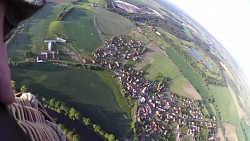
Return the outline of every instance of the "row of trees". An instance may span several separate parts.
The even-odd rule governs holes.
[[[11,84],[12,88],[15,93],[17,92],[21,92],[24,93],[28,92],[28,88],[24,85],[19,88],[15,81],[13,80],[11,80]]]
[[[73,139],[75,140],[73,141],[80,141],[80,136],[77,134],[75,129],[71,130],[67,129],[63,124],[58,124],[61,129],[62,130],[64,134]],[[20,91],[20,92],[24,93],[28,92],[28,90],[26,86],[24,84],[21,88],[20,86],[20,90],[18,90],[18,87],[15,81],[11,80],[11,84],[14,91],[16,92]],[[53,101],[55,100],[52,100],[52,104],[53,102],[55,106],[56,103],[57,107],[59,107],[59,105],[58,101],[54,102]],[[44,98],[41,99],[45,100]]]
[[[64,61],[60,60],[49,60],[49,63],[56,64],[56,65],[69,66],[77,68],[80,68],[94,70],[103,70],[103,68],[97,65],[90,64],[86,64],[79,62]]]
[[[69,117],[71,120],[80,122],[82,124],[88,127],[89,127],[98,134],[109,141],[113,141],[117,140],[113,134],[110,134],[104,131],[99,125],[92,123],[91,119],[83,116],[81,112],[77,111],[74,107],[70,107],[65,104],[65,103],[58,100],[54,98],[48,100],[44,97],[42,97],[42,102],[44,106],[50,109],[59,113],[62,113]]]
[[[68,7],[70,8],[65,7],[61,13],[59,13],[57,17],[57,21],[59,21],[63,20],[65,16],[69,13],[70,13],[71,10],[72,12],[73,7]]]
[[[23,68],[28,66],[35,62],[35,59],[33,58],[26,58],[25,60],[21,61],[16,61],[11,59],[10,58],[8,62],[11,67],[18,67]]]
[[[58,123],[58,125],[63,132],[65,136],[66,135],[70,138],[71,138],[75,141],[80,141],[81,139],[80,135],[78,134],[77,133],[76,129],[75,128],[71,130],[70,130],[65,127],[66,126],[60,123]]]

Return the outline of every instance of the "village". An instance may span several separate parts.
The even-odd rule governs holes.
[[[114,38],[112,41],[105,41],[106,48],[100,48],[93,52],[92,55],[91,60],[84,58],[83,63],[98,65],[107,70],[114,72],[118,79],[122,87],[122,91],[125,95],[125,97],[129,97],[138,101],[138,105],[136,117],[136,134],[140,140],[145,140],[158,139],[170,133],[169,125],[173,126],[174,132],[178,137],[182,137],[185,135],[189,135],[193,138],[199,137],[198,134],[204,134],[206,140],[208,139],[212,140],[216,136],[217,130],[217,125],[215,117],[212,115],[210,121],[205,120],[201,111],[193,100],[181,97],[171,92],[164,82],[146,80],[144,77],[144,72],[141,70],[135,70],[132,66],[127,64],[131,60],[136,62],[140,60],[140,55],[146,52],[147,48],[139,41],[130,40],[128,43],[124,38],[119,36]]]
[[[139,140],[163,139],[173,133],[179,138],[189,135],[194,139],[199,140],[200,134],[206,134],[204,140],[211,140],[215,138],[217,134],[217,125],[215,117],[211,116],[210,120],[205,120],[201,111],[195,101],[190,99],[181,97],[171,91],[167,86],[164,81],[152,81],[146,80],[144,76],[145,72],[144,71],[133,68],[133,64],[140,60],[142,55],[148,50],[142,43],[143,42],[131,40],[127,41],[123,37],[119,36],[109,41],[105,40],[105,46],[97,49],[90,55],[82,60],[83,64],[98,66],[106,70],[113,72],[116,76],[121,85],[121,90],[126,98],[136,100],[138,104],[136,116],[136,133],[135,133]],[[47,43],[47,52],[43,51],[37,58],[37,63],[46,62],[49,58],[54,59],[56,54],[53,50],[53,44],[58,42],[63,43],[67,41],[61,38],[57,38],[56,40],[45,40],[44,43]]]

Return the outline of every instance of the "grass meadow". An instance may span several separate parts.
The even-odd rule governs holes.
[[[217,105],[220,112],[221,112],[222,118],[221,122],[227,122],[232,124],[235,128],[236,134],[239,141],[246,141],[246,140],[243,129],[242,130],[241,124],[244,126],[247,124],[243,123],[240,124],[241,119],[239,118],[237,110],[233,100],[227,87],[211,86],[210,84],[209,89],[209,93],[214,96],[215,100],[215,104]]]
[[[134,26],[132,22],[128,19],[115,13],[114,13],[100,8],[95,11],[96,15],[96,23],[99,29],[103,35],[108,37],[111,36],[116,36],[128,33]]]
[[[147,54],[143,57],[144,59],[135,65],[138,69],[146,69],[146,78],[150,80],[155,80],[155,79],[159,74],[165,76],[169,77],[172,79],[173,79],[171,84],[170,87],[171,90],[179,95],[194,99],[194,97],[185,91],[183,90],[182,86],[191,87],[193,87],[192,86],[188,80],[182,75],[177,66],[173,63],[165,52],[158,47],[152,44],[150,44],[149,46],[148,44],[149,50]]]
[[[25,59],[24,56],[24,52],[27,50],[31,50],[36,53],[40,52],[43,43],[42,42],[44,35],[52,21],[56,20],[57,15],[60,11],[65,5],[66,4],[58,4],[50,3],[45,5],[42,9],[33,16],[27,20],[22,22],[20,25],[24,24],[25,27],[23,31],[16,34],[16,35],[10,43],[8,43],[8,51],[9,57],[15,60],[21,60]]]
[[[126,104],[125,100],[119,97],[119,95],[123,95],[119,91],[117,85],[113,85],[117,82],[107,72],[93,71],[80,69],[61,67],[49,64],[36,64],[30,66],[23,69],[12,68],[12,79],[16,81],[19,86],[26,85],[29,90],[35,93],[38,93],[39,97],[56,98],[67,103],[67,105],[74,107],[78,110],[82,112],[84,116],[90,117],[95,123],[97,123],[107,131],[114,134],[119,137],[125,134],[125,132],[129,124],[129,120],[124,119],[124,115],[130,116],[127,113],[129,109]]]
[[[68,39],[70,45],[74,47],[78,52],[82,54],[86,54],[90,53],[103,44],[102,43],[102,42],[98,32],[94,25],[94,14],[93,12],[89,10],[85,10],[78,8],[73,8],[65,17],[62,21],[54,21],[50,24],[48,32],[48,37],[52,38],[56,36],[64,37],[64,38]]]
[[[9,57],[15,60],[25,60],[24,53],[26,50],[30,50],[35,53],[39,53],[44,45],[43,40],[46,39],[54,39],[58,36],[63,38],[68,39],[69,43],[68,44],[73,47],[81,54],[87,54],[91,52],[97,48],[102,45],[102,42],[98,32],[94,25],[94,13],[89,10],[79,8],[75,8],[65,17],[63,21],[56,21],[58,15],[63,9],[72,4],[64,3],[57,4],[53,3],[49,3],[33,16],[27,20],[20,24],[21,25],[23,24],[25,28],[22,32],[17,33],[11,42],[8,43],[8,51]]]
[[[208,91],[201,77],[195,72],[194,71],[185,60],[182,56],[177,53],[173,48],[167,47],[166,50],[167,53],[170,58],[179,69],[181,72],[198,91],[201,95],[203,97],[208,97]]]

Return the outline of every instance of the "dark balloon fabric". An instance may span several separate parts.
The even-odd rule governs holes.
[[[16,28],[19,23],[25,19],[29,18],[32,15],[41,8],[45,5],[46,1],[44,0],[4,0],[5,5],[6,7],[6,11],[4,21],[4,40],[6,41],[10,36],[14,28]]]

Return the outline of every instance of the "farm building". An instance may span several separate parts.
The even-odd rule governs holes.
[[[49,42],[48,45],[48,51],[52,51],[53,47],[53,43],[51,42]]]

